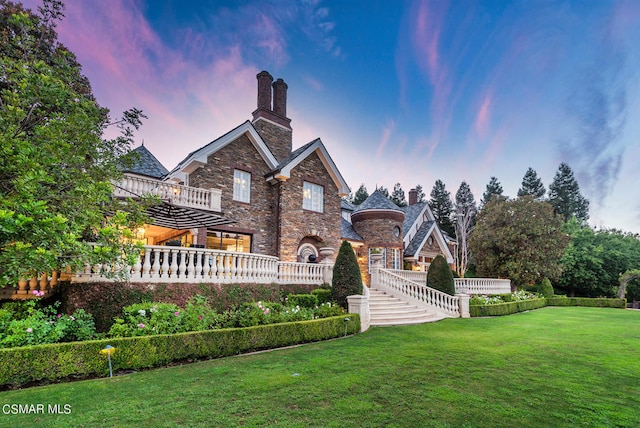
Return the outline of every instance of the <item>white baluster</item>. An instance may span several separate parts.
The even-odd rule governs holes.
[[[178,268],[178,276],[183,279],[186,277],[187,263],[188,251],[181,248],[182,249],[178,250],[176,255],[180,260]]]
[[[160,277],[164,278],[168,278],[169,276],[169,271],[170,267],[169,260],[170,249],[166,248],[161,249],[163,257],[161,271]]]
[[[236,271],[236,264],[238,259],[236,254],[233,253],[228,255],[228,262],[230,265],[230,277],[231,281],[235,281]]]
[[[154,248],[150,250],[153,251],[154,261],[152,267],[152,272],[150,276],[152,278],[160,278],[160,268],[161,270],[160,258],[161,252],[156,248]]]
[[[186,278],[191,279],[195,278],[195,274],[194,257],[195,251],[191,250],[187,250],[186,252],[186,256],[188,257],[187,263]]]
[[[151,266],[150,257],[151,249],[147,248],[144,252],[144,262],[142,268],[142,278],[149,279],[151,278],[150,274]]]
[[[129,272],[131,273],[131,277],[135,279],[136,279],[140,278],[140,274],[142,269],[142,264],[140,258],[140,256],[138,256],[135,263],[134,264],[131,268]]]

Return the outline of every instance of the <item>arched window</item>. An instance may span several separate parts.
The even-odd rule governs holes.
[[[314,245],[308,243],[304,243],[299,247],[297,252],[299,261],[304,262],[315,261],[318,256],[318,251]],[[312,258],[313,260],[310,259],[310,256],[314,256]]]

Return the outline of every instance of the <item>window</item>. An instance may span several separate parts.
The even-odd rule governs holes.
[[[303,209],[319,212],[323,212],[323,187],[319,185],[311,183],[305,181],[303,184]]]
[[[251,252],[251,244],[252,236],[246,234],[217,231],[207,231],[207,235],[206,248],[220,250],[238,252]]]
[[[250,194],[251,174],[247,172],[241,170],[235,169],[234,172],[233,200],[243,202],[250,203]]]
[[[402,269],[401,259],[400,256],[401,252],[400,249],[392,249],[391,252],[391,269],[398,270]]]

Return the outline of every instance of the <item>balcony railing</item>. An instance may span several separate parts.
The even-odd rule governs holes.
[[[248,283],[313,284],[320,285],[324,282],[331,282],[332,264],[319,264],[279,262],[276,257],[242,252],[232,252],[190,247],[146,246],[138,262],[132,266],[120,268],[124,277],[133,282],[145,282],[149,283],[166,282],[211,283],[221,284],[226,283]],[[83,272],[78,272],[72,280],[78,282],[109,281],[118,267],[99,265],[91,266],[87,265]]]
[[[454,281],[456,293],[477,294],[506,294],[511,293],[511,283],[509,279],[479,278],[454,278]],[[392,270],[391,272],[407,280],[422,284],[426,284],[427,272],[421,271],[397,270]]]
[[[114,192],[114,196],[119,197],[130,197],[134,198],[144,195],[153,195],[157,196],[161,199],[172,203],[181,206],[219,212],[221,211],[221,197],[222,191],[219,189],[206,189],[187,186],[165,182],[148,178],[144,178],[125,173],[122,181],[116,185]]]

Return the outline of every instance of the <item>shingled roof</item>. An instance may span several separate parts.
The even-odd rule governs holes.
[[[404,251],[405,257],[410,256],[414,256],[421,249],[421,245],[424,241],[427,235],[434,225],[435,221],[428,221],[423,223],[422,224],[416,234],[411,241],[407,246]]]
[[[403,223],[403,229],[405,236],[409,231],[411,227],[416,221],[418,217],[423,210],[427,202],[418,203],[413,205],[402,207],[401,208],[405,213],[405,219]]]
[[[342,217],[341,228],[341,238],[352,241],[364,241],[364,239],[354,230],[353,225],[343,218]]]
[[[142,145],[132,150],[137,153],[138,153],[139,157],[136,162],[132,167],[125,170],[124,172],[126,172],[143,175],[154,178],[161,179],[169,173],[169,172],[147,148],[143,145]]]
[[[355,208],[354,213],[356,213],[367,210],[390,210],[402,212],[405,212],[400,208],[377,189],[362,203]]]

